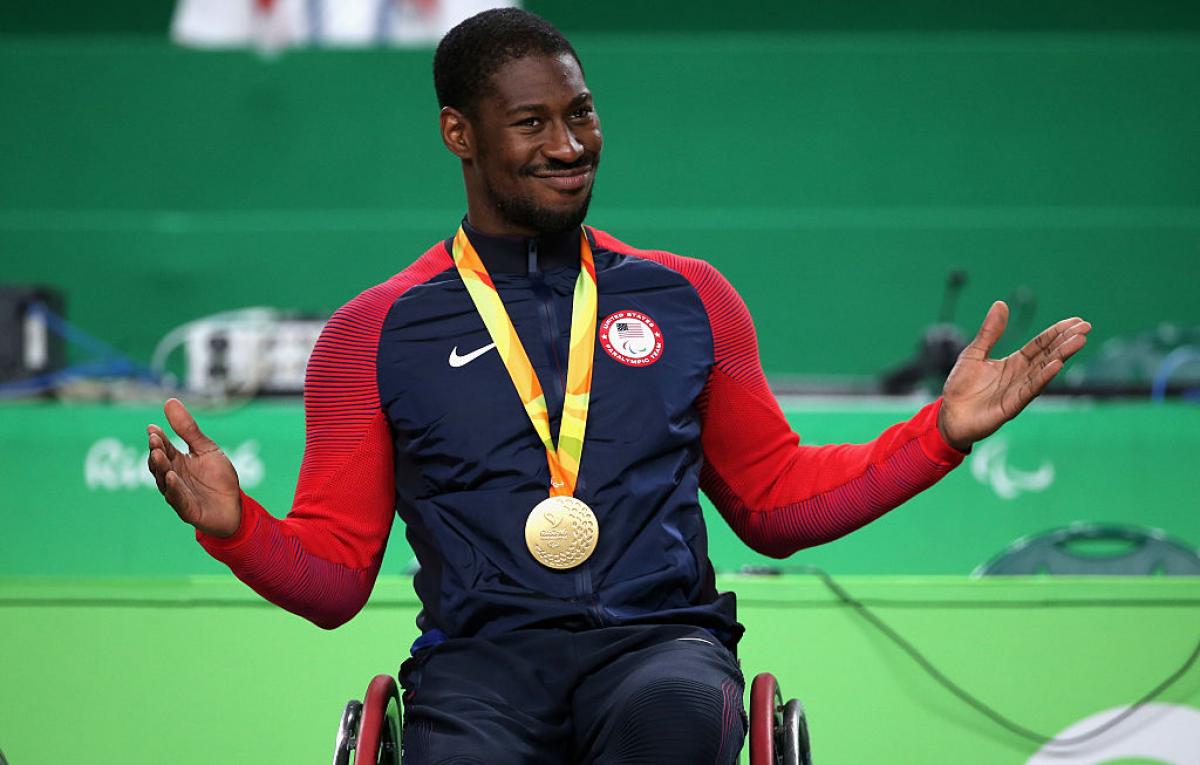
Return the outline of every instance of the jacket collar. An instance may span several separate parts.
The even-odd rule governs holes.
[[[564,232],[540,235],[535,237],[510,236],[485,234],[472,226],[464,217],[462,224],[465,233],[476,250],[489,273],[529,274],[531,264],[537,271],[547,271],[567,267],[578,268],[580,248],[578,231],[573,229]],[[452,251],[452,239],[447,242],[448,251]]]

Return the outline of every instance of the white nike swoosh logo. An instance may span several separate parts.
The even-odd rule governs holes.
[[[457,345],[452,350],[449,357],[449,365],[454,368],[462,367],[496,347],[494,342],[464,355],[459,355],[457,351]]]

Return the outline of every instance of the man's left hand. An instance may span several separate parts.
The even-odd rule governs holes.
[[[988,355],[1005,330],[1009,314],[1008,305],[998,300],[990,308],[975,339],[961,352],[944,386],[944,398],[938,421],[939,430],[949,444],[960,451],[968,451],[973,443],[989,435],[1024,409],[1062,369],[1065,361],[1085,346],[1091,324],[1077,317],[1062,320],[1043,331],[1016,352],[1002,359],[989,359]]]

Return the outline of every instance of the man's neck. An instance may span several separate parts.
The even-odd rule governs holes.
[[[464,218],[462,227],[490,273],[529,273],[531,252],[534,256],[537,270],[544,271],[573,266],[578,266],[580,251],[580,229],[537,234],[495,234],[477,228],[471,220]]]

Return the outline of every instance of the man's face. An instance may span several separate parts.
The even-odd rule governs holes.
[[[563,231],[580,226],[586,216],[603,141],[598,118],[578,64],[569,53],[557,57],[529,56],[509,61],[492,76],[492,91],[481,97],[471,121],[477,148],[468,168],[468,192],[474,195],[471,212],[473,225],[527,235]]]

